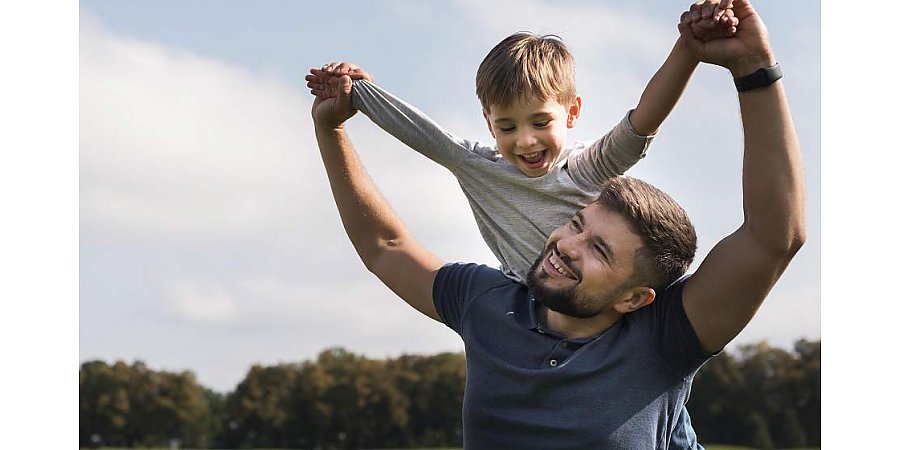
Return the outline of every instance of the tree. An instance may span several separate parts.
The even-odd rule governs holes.
[[[168,446],[170,440],[174,439],[187,446],[206,446],[205,437],[209,411],[204,391],[191,372],[172,373],[151,371],[141,360],[129,366],[120,360],[111,366],[101,361],[90,361],[82,364],[80,371],[80,444],[84,446],[112,445],[117,446]]]

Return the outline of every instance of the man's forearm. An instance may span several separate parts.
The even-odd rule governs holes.
[[[740,93],[739,97],[745,141],[743,180],[745,221],[744,225],[751,234],[767,248],[777,251],[786,251],[790,253],[796,251],[805,239],[804,191],[800,147],[784,90],[783,82],[777,81],[772,85]]]
[[[344,227],[357,252],[368,268],[385,246],[407,234],[406,228],[380,194],[359,160],[345,131],[341,128],[329,128],[316,126],[316,137],[334,198]]]
[[[631,124],[638,133],[645,136],[655,134],[662,123],[668,116],[679,99],[699,62],[684,45],[681,38],[679,38],[666,60],[648,83],[642,94],[638,105],[631,115]]]

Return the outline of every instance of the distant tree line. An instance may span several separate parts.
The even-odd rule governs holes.
[[[800,340],[795,343],[792,351],[771,347],[766,343],[740,346],[735,354],[722,353],[705,364],[695,377],[688,406],[692,422],[701,442],[745,445],[764,450],[780,448],[819,447],[821,443],[821,341]]]
[[[191,372],[176,373],[150,370],[140,360],[130,365],[120,361],[110,365],[102,361],[86,361],[80,367],[80,447],[156,447],[227,448],[306,448],[329,449],[429,447],[461,447],[461,410],[465,379],[465,359],[462,353],[444,353],[431,356],[407,355],[392,359],[371,359],[338,348],[322,352],[315,361],[271,366],[254,365],[234,391],[223,395],[201,386]],[[735,355],[724,352],[706,364],[697,374],[688,407],[701,442],[750,445],[761,449],[820,446],[820,342],[800,340],[791,352],[771,347],[764,343],[740,347]]]

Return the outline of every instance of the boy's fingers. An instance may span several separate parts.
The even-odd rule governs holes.
[[[716,7],[716,13],[714,18],[717,19],[721,18],[725,11],[730,10],[733,6],[732,4],[733,0],[722,0]]]

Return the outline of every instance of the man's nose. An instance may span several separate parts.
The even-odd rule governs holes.
[[[576,235],[567,236],[559,240],[556,245],[557,249],[561,255],[573,260],[578,259],[579,255],[578,243],[580,234],[574,234]]]

